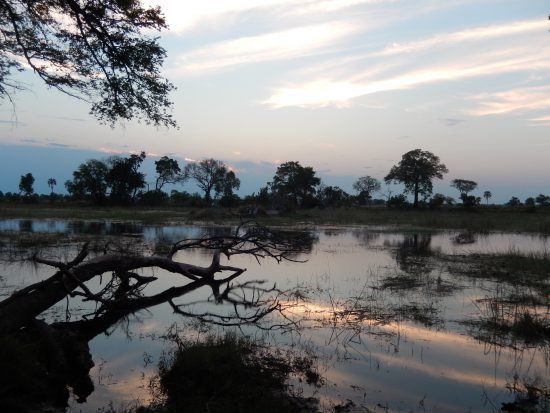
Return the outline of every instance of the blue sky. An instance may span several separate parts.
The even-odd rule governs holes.
[[[178,88],[173,97],[179,130],[156,129],[132,122],[112,128],[100,125],[88,115],[88,106],[46,88],[30,72],[20,75],[30,90],[17,94],[15,110],[3,100],[0,118],[0,191],[17,190],[18,175],[31,171],[37,178],[37,190],[46,191],[45,181],[52,175],[62,183],[83,159],[144,150],[150,155],[149,179],[152,183],[152,157],[167,154],[187,161],[210,157],[221,159],[233,167],[244,182],[241,193],[250,193],[266,182],[281,161],[297,160],[318,170],[329,184],[338,184],[350,191],[354,178],[367,174],[381,179],[404,152],[418,147],[436,153],[451,171],[435,189],[453,195],[448,181],[458,177],[478,181],[480,191],[491,189],[499,203],[514,195],[524,198],[534,193],[550,193],[549,171],[550,139],[550,5],[547,0],[284,0],[185,1],[147,0],[147,4],[160,4],[171,28],[160,38],[168,53],[164,73]]]

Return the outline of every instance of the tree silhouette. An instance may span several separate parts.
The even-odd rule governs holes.
[[[391,182],[402,183],[405,187],[405,191],[413,194],[414,198],[414,207],[417,208],[418,204],[419,195],[426,197],[432,194],[433,188],[432,180],[437,179],[442,179],[444,173],[448,172],[446,166],[440,162],[439,157],[428,151],[423,151],[419,149],[415,149],[404,154],[401,160],[397,165],[393,166],[388,175],[384,178],[387,183]]]
[[[491,191],[487,191],[489,190],[485,191],[484,190],[483,197],[485,198],[486,202],[487,206],[488,205],[489,199],[492,198],[492,194]]]
[[[26,173],[28,174],[23,175],[20,177],[19,190],[24,193],[24,195],[28,197],[32,195],[34,191],[33,186],[35,179],[31,173]]]
[[[155,184],[155,190],[160,191],[164,185],[169,184],[174,184],[183,180],[183,175],[181,174],[181,170],[176,160],[168,157],[164,156],[155,162],[155,166],[157,174],[157,178]]]
[[[221,202],[223,206],[232,206],[237,198],[232,191],[240,189],[240,180],[236,176],[235,172],[230,170],[226,170],[225,175],[222,179],[217,182],[214,187],[215,191],[215,198],[221,198]]]
[[[227,179],[228,170],[227,166],[221,161],[210,158],[211,159],[205,159],[199,162],[194,162],[187,165],[184,170],[184,176],[193,179],[202,191],[204,191],[204,199],[207,205],[212,205],[212,191],[214,190],[218,194],[223,192],[224,184],[224,179]],[[234,188],[238,188],[240,185],[240,181],[235,177],[233,172],[233,176],[231,180]]]
[[[47,182],[49,189],[50,187],[51,194],[55,193],[54,192],[54,188],[57,184],[57,182],[55,178],[49,178]]]
[[[101,205],[106,199],[108,186],[107,181],[107,176],[109,169],[105,163],[96,159],[92,159],[80,165],[77,170],[73,172],[73,179],[66,181],[65,186],[70,195],[76,198],[81,199],[87,197],[91,197],[94,202]]]
[[[166,54],[153,33],[167,27],[159,8],[144,7],[140,0],[1,0],[0,5],[0,29],[3,36],[0,57],[0,97],[13,101],[11,93],[16,90],[24,89],[24,84],[9,78],[14,73],[28,67],[49,86],[78,99],[88,102],[91,106],[90,112],[102,122],[112,124],[118,120],[140,119],[154,125],[174,126],[175,122],[169,112],[171,105],[167,95],[175,88],[159,74]]]
[[[304,206],[314,198],[316,191],[316,187],[321,183],[320,178],[316,177],[313,167],[303,167],[297,162],[292,161],[281,164],[278,168],[275,175],[270,185],[273,192],[283,199],[289,201],[295,206]]]
[[[461,200],[462,200],[464,205],[468,205],[472,206],[476,204],[476,197],[468,197],[468,193],[474,190],[478,186],[477,182],[469,180],[461,179],[454,179],[451,183],[451,187],[455,188],[459,191]]]
[[[369,203],[373,193],[379,191],[381,187],[380,183],[377,179],[370,176],[365,176],[359,178],[353,185],[353,189],[358,192],[358,195]]]
[[[139,155],[133,153],[127,158],[116,156],[109,159],[110,168],[106,177],[106,182],[111,189],[110,198],[116,202],[123,203],[128,203],[135,200],[138,191],[146,186],[144,173],[138,171],[146,156],[145,152],[142,151]]]

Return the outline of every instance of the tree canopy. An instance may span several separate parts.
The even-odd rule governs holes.
[[[90,112],[102,122],[113,125],[115,121],[137,119],[158,126],[176,126],[170,113],[171,103],[167,96],[175,87],[160,75],[160,69],[167,54],[152,34],[167,27],[159,8],[144,7],[139,0],[0,0],[0,29],[2,36],[0,55],[0,98],[12,100],[12,92],[24,89],[24,85],[13,78],[13,74],[26,68],[38,75],[47,85],[73,97],[86,101],[92,106]]]
[[[160,191],[165,184],[174,184],[183,180],[183,176],[181,174],[181,169],[176,160],[163,155],[159,160],[155,161],[155,167],[157,174],[157,178],[155,184],[155,190]]]
[[[205,159],[199,162],[194,162],[186,165],[184,172],[185,177],[193,179],[199,188],[204,191],[204,199],[209,206],[212,202],[212,192],[214,189],[216,197],[224,193],[232,192],[232,190],[240,188],[240,181],[235,175],[222,161],[213,159]]]
[[[321,183],[320,178],[316,177],[313,167],[303,167],[297,162],[291,161],[282,164],[278,167],[275,175],[270,185],[273,192],[284,199],[288,200],[297,206],[303,206],[311,199],[315,196],[317,186]]]
[[[26,173],[28,174],[23,175],[20,177],[19,190],[25,194],[25,196],[29,196],[33,194],[34,190],[33,187],[35,179],[31,173]]]
[[[470,192],[477,188],[478,184],[474,181],[462,179],[454,179],[451,183],[451,187],[455,188],[459,191],[461,195],[466,195]]]
[[[385,178],[385,182],[391,182],[402,183],[405,187],[406,192],[413,194],[414,198],[414,207],[418,207],[419,194],[427,198],[433,192],[433,179],[443,179],[443,174],[448,172],[446,166],[440,162],[439,157],[428,151],[423,151],[420,149],[416,149],[403,154],[400,162],[396,165],[392,167],[389,173]]]
[[[380,183],[377,179],[370,176],[365,176],[357,179],[357,180],[353,185],[353,189],[357,192],[359,196],[368,202],[371,198],[373,192],[379,191],[381,187]]]

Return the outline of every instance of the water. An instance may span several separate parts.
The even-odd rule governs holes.
[[[418,411],[445,412],[475,412],[498,411],[502,402],[512,401],[514,395],[506,388],[515,382],[536,380],[549,386],[549,349],[547,344],[537,345],[482,341],[464,321],[475,320],[484,312],[484,304],[479,299],[496,295],[501,287],[495,280],[461,276],[449,269],[448,263],[433,258],[440,254],[460,256],[475,253],[495,253],[513,250],[525,252],[548,252],[548,238],[535,235],[505,234],[462,234],[455,232],[421,233],[404,233],[356,228],[314,230],[311,252],[295,258],[308,260],[303,263],[263,261],[260,267],[252,257],[234,256],[229,264],[249,269],[238,280],[266,280],[282,289],[301,288],[310,298],[308,303],[289,310],[296,319],[302,319],[304,327],[300,335],[271,333],[265,338],[280,345],[307,345],[318,354],[327,382],[317,393],[325,405],[350,399],[375,411],[401,412]],[[118,328],[91,341],[90,346],[96,365],[91,373],[97,388],[85,404],[70,403],[72,412],[93,412],[113,401],[115,406],[148,398],[147,381],[167,343],[157,338],[171,325],[184,322],[166,303],[132,317],[127,328]],[[131,236],[151,245],[160,240],[164,243],[199,236],[205,232],[219,234],[227,232],[230,228],[187,226],[145,226],[133,223],[49,220],[2,220],[0,231]],[[49,269],[5,263],[0,265],[0,274],[4,280],[4,292],[34,282],[51,274]],[[180,278],[161,270],[154,270],[159,280],[146,292],[153,293],[182,282]],[[211,254],[197,251],[179,252],[176,260],[203,265],[210,264]],[[205,297],[206,292],[203,288],[178,301],[192,301]],[[405,288],[392,284],[399,276],[416,282]],[[262,335],[249,328],[246,333]],[[194,310],[202,311],[204,307],[197,305]]]

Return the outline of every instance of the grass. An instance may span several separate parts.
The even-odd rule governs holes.
[[[415,210],[411,209],[401,210],[376,207],[351,207],[347,208],[335,208],[300,210],[293,213],[274,216],[260,216],[254,218],[264,224],[273,226],[320,225],[349,225],[395,227],[413,230],[424,229],[459,229],[477,232],[506,231],[550,234],[550,208],[538,209],[533,214],[532,209],[493,207],[483,207],[473,210],[466,210],[460,207],[438,210]],[[237,210],[223,209],[208,209],[177,207],[94,207],[71,203],[63,204],[33,205],[0,203],[0,218],[31,218],[44,219],[48,218],[102,220],[122,220],[139,221],[145,224],[196,223],[213,223],[234,224],[247,217],[240,217]]]
[[[512,249],[507,252],[494,254],[472,254],[460,256],[441,256],[438,258],[445,261],[448,265],[451,272],[457,274],[479,278],[491,279],[504,282],[510,285],[530,288],[534,288],[542,298],[550,296],[550,252],[525,253]]]
[[[153,379],[151,387],[154,398],[152,405],[152,412],[218,412],[228,413],[253,412],[317,412],[317,401],[297,395],[287,381],[293,376],[312,385],[319,385],[323,382],[315,367],[314,359],[308,356],[300,357],[285,354],[244,338],[231,334],[221,337],[210,337],[203,341],[190,342],[178,341],[176,349],[164,357],[159,364],[158,375]]]

